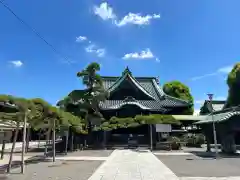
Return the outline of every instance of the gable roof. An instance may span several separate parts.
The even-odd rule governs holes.
[[[103,102],[100,103],[100,108],[105,109],[116,109],[120,108],[124,105],[129,104],[133,104],[138,106],[144,109],[158,110],[161,111],[168,109],[166,108],[179,107],[187,107],[192,104],[189,103],[189,102],[176,98],[170,96],[165,94],[162,88],[159,86],[158,81],[156,77],[133,77],[131,73],[128,68],[122,73],[124,74],[120,77],[106,76],[102,76],[103,84],[104,88],[109,91],[111,92],[112,91],[119,86],[124,79],[128,77],[139,89],[140,90],[149,97],[150,97],[154,100],[133,100],[127,103],[123,100],[107,100]]]
[[[109,87],[108,86],[108,90],[110,93],[116,90],[118,86],[119,87],[120,86],[122,82],[128,78],[139,90],[152,99],[155,99],[155,97],[150,94],[146,89],[142,87],[140,83],[133,77],[132,77],[130,73],[125,73],[124,75],[119,78]]]
[[[214,112],[208,115],[202,116],[203,117],[202,120],[194,124],[208,124],[213,122],[214,120],[217,123],[226,121],[230,119],[232,117],[238,115],[239,117],[240,113],[240,107],[230,107],[232,108],[228,108]]]
[[[202,105],[200,113],[202,113],[202,109],[204,109],[204,114],[208,114],[212,112],[213,111],[218,111],[223,110],[226,103],[226,101],[224,100],[212,100],[212,107],[211,104],[210,100],[205,100],[204,104]]]

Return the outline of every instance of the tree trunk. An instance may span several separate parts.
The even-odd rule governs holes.
[[[18,122],[17,121],[17,125],[13,140],[12,148],[11,151],[8,165],[7,172],[10,173],[11,168],[12,164],[12,160],[15,147],[17,138],[18,136],[19,131],[19,127],[20,123]]]
[[[211,152],[210,140],[208,136],[206,136],[207,146],[207,152]]]
[[[223,153],[232,154],[236,153],[236,145],[235,143],[234,134],[230,134],[226,135],[223,139],[221,144],[222,146],[222,151]]]
[[[46,139],[45,150],[45,154],[44,152],[45,156],[47,156],[48,150],[49,139],[50,139],[51,128],[49,128],[46,133]]]
[[[55,124],[55,118],[53,121],[53,127],[52,140],[52,150],[53,162],[55,162],[56,149],[55,148],[56,135]]]
[[[29,127],[27,129],[27,133],[26,146],[26,152],[30,151],[29,150],[29,144],[31,132],[31,128],[29,124]]]
[[[2,143],[2,147],[1,156],[1,160],[5,159],[4,158],[5,148],[6,140],[4,139]]]
[[[25,113],[24,118],[23,134],[22,137],[22,146],[21,161],[21,172],[23,175],[25,168],[25,163],[24,158],[26,150],[26,135],[27,131],[26,133],[27,129],[27,113]]]

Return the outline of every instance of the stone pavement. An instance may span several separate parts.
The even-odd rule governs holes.
[[[115,150],[108,159],[108,160],[103,163],[89,179],[90,180],[178,180],[178,177],[166,166],[160,161],[148,150],[144,151],[124,150]]]
[[[5,155],[3,160],[0,159],[0,167],[4,165],[8,164],[9,160],[10,155],[9,157],[9,155]],[[13,161],[21,161],[21,156],[17,155],[19,156],[13,156]],[[26,160],[32,157],[33,156],[24,156],[24,160]]]
[[[40,162],[37,164],[30,164],[26,166],[26,171],[25,175],[8,175],[8,180],[30,180],[34,179],[39,180],[55,179],[62,180],[68,179],[77,180],[240,180],[240,176],[230,177],[199,177],[195,174],[192,174],[188,177],[179,175],[169,164],[164,161],[167,159],[176,159],[175,164],[178,168],[187,165],[178,159],[185,159],[184,155],[189,156],[194,155],[190,153],[178,152],[158,153],[153,153],[148,150],[125,150],[114,150],[111,155],[107,157],[111,151],[101,152],[103,151],[82,151],[70,153],[66,156],[56,157],[56,163],[51,165],[51,162]],[[204,166],[210,162],[203,160],[201,167]],[[20,156],[15,156],[16,160],[20,160]],[[159,155],[165,158],[163,159],[156,157]],[[188,161],[193,163],[192,166],[198,162]],[[210,176],[205,173],[200,175]],[[227,175],[233,175],[232,171]],[[192,169],[188,167],[188,172]],[[26,159],[30,157],[26,157]]]
[[[163,163],[151,152],[147,150],[146,151],[124,150],[115,150],[111,155],[95,172],[88,180],[240,180],[240,176],[230,177],[179,177]],[[190,155],[190,153],[183,153],[169,152],[164,155],[165,157],[168,155],[176,157],[177,156]],[[181,162],[177,165],[182,166]],[[158,154],[160,153],[155,153]]]
[[[240,177],[180,177],[179,180],[239,180],[240,178]]]
[[[32,148],[45,145],[45,142],[41,141],[40,142],[36,141],[32,141],[30,142],[29,143],[29,147]],[[7,164],[8,164],[9,159],[10,155],[11,154],[5,154],[4,157],[4,159],[0,159],[0,166]],[[15,155],[14,153],[13,157],[13,161],[21,161],[21,155]],[[18,149],[22,147],[22,142],[17,142],[15,146],[15,152]],[[9,143],[5,144],[5,150],[10,150],[12,147],[12,143]],[[30,155],[26,154],[24,158],[25,160],[30,158],[34,156],[32,155]],[[2,144],[0,144],[0,151],[2,147]]]

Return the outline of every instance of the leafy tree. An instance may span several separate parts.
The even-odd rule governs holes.
[[[5,120],[14,120],[16,123],[16,130],[14,135],[12,147],[10,155],[8,167],[7,171],[10,172],[11,167],[12,163],[13,152],[14,152],[16,141],[17,139],[20,126],[20,123],[24,121],[25,118],[34,116],[35,112],[34,106],[32,102],[26,99],[22,98],[15,97],[10,95],[0,95],[0,103],[5,105],[9,105],[15,108],[15,112],[11,112],[13,111],[11,110],[7,112],[0,112],[0,119]],[[22,172],[23,170],[23,162],[22,164]],[[5,117],[11,118],[13,119],[8,119]],[[23,152],[22,155],[23,157]]]
[[[188,87],[182,83],[178,81],[172,81],[165,84],[164,83],[163,90],[166,94],[171,96],[177,98],[188,101],[188,102],[192,104],[192,106],[184,112],[182,113],[187,114],[193,114],[194,112],[193,100],[194,100],[192,95],[191,95],[189,87]]]
[[[81,119],[58,108],[52,106],[45,101],[39,98],[32,99],[28,100],[29,99],[20,98],[9,95],[0,95],[0,105],[10,108],[1,108],[0,115],[0,119],[4,121],[8,121],[10,120],[16,122],[16,131],[14,137],[13,144],[9,161],[8,171],[10,171],[11,166],[12,162],[12,157],[19,131],[20,125],[24,120],[26,118],[28,124],[33,128],[39,130],[45,130],[47,135],[47,140],[49,139],[51,131],[60,130],[61,127],[72,126],[76,127],[80,132],[83,128],[83,124]]]
[[[237,106],[240,105],[240,98],[239,94],[240,84],[240,63],[236,63],[231,72],[229,74],[227,79],[227,83],[229,88],[227,101],[226,106],[227,107]]]
[[[101,76],[97,73],[100,69],[100,65],[98,63],[94,62],[90,64],[86,67],[86,68],[81,71],[77,73],[77,77],[81,78],[82,79],[82,83],[86,86],[86,89],[80,90],[75,90],[70,93],[68,97],[64,98],[62,101],[58,102],[58,105],[63,108],[67,111],[72,113],[85,119],[86,124],[91,132],[92,124],[99,124],[103,119],[99,109],[99,105],[100,101],[102,101],[106,100],[108,96],[108,92],[103,88]]]

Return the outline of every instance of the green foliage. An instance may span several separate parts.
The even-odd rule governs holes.
[[[169,137],[168,137],[167,141],[171,142],[171,146],[172,150],[179,150],[181,147],[181,143],[179,142],[181,142],[179,138],[175,136],[171,136]]]
[[[167,95],[184,100],[185,100],[191,103],[193,105],[188,109],[182,114],[193,114],[194,110],[193,102],[194,102],[193,96],[191,95],[189,87],[188,87],[182,83],[178,81],[172,81],[165,84],[164,83],[163,90]]]
[[[0,119],[4,121],[8,121],[10,120],[16,122],[23,122],[25,114],[27,115],[27,121],[32,128],[45,130],[46,129],[52,129],[53,127],[53,121],[55,121],[55,125],[56,129],[60,129],[61,127],[65,127],[72,126],[78,130],[75,130],[79,132],[83,131],[85,134],[85,130],[84,132],[83,127],[84,126],[83,122],[80,118],[75,116],[60,109],[52,106],[47,102],[42,99],[38,98],[32,99],[28,99],[20,98],[9,95],[0,95],[0,102],[3,104],[11,104],[12,107],[16,107],[14,112],[4,112],[6,111],[0,112]]]
[[[97,74],[97,71],[101,70],[100,69],[100,65],[98,63],[94,62],[90,64],[85,68],[85,69],[77,73],[77,76],[82,78],[83,80],[83,85],[84,83],[87,87],[92,88],[94,84],[98,85],[102,85],[102,80],[99,74]]]
[[[190,136],[186,136],[184,137],[184,141],[185,141],[187,146],[190,147],[201,147],[201,145],[205,143],[205,136],[202,134],[197,134],[195,135]]]
[[[202,115],[206,115],[210,113],[209,109],[208,109],[207,105],[203,105],[200,109],[200,110],[199,114]]]
[[[12,108],[10,108],[4,109],[4,112],[1,112],[2,121],[3,120],[5,120],[7,115],[10,119],[7,120],[13,120],[17,122],[20,122],[24,120],[24,117],[26,113],[30,116],[32,116],[35,114],[35,110],[34,105],[30,100],[22,98],[16,97],[9,95],[0,95],[0,103],[4,106],[8,106]],[[10,113],[10,115],[6,114],[9,113]]]
[[[100,66],[98,63],[94,62],[90,64],[87,67],[81,71],[77,73],[77,76],[82,79],[82,83],[86,85],[86,89],[80,90],[75,90],[70,93],[67,98],[65,98],[59,102],[58,101],[58,106],[59,106],[66,111],[73,113],[73,114],[83,118],[85,121],[85,123],[90,129],[92,124],[99,124],[103,119],[101,114],[99,110],[99,105],[100,101],[105,101],[108,97],[108,92],[104,90],[103,86],[102,85],[102,81],[101,76],[96,72],[100,70]],[[94,118],[94,122],[90,121]]]
[[[180,121],[177,120],[172,117],[174,116],[169,115],[153,114],[151,115],[138,115],[134,117],[135,118],[129,117],[123,118],[113,117],[109,120],[104,122],[100,125],[100,127],[93,129],[96,130],[109,130],[121,128],[136,127],[140,125],[147,124],[180,124]]]
[[[240,97],[239,93],[240,85],[240,63],[236,63],[231,72],[229,74],[227,79],[227,83],[229,88],[228,94],[227,103],[226,107],[231,107],[240,105]]]
[[[153,114],[149,115],[138,115],[135,117],[136,121],[141,123],[142,124],[178,124],[179,126],[180,122],[181,121],[176,120],[173,116],[169,115],[156,114]]]

